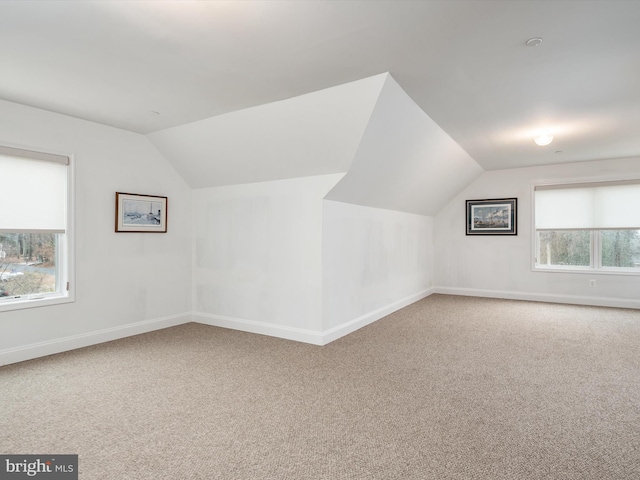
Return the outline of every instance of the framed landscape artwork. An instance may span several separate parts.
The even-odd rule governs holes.
[[[167,197],[116,192],[116,211],[115,232],[134,232],[167,233]]]
[[[466,200],[466,235],[517,235],[517,198],[505,198],[501,199]]]

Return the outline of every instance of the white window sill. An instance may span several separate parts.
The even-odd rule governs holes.
[[[48,293],[50,294],[38,294],[16,297],[0,297],[0,312],[20,310],[30,308],[49,306],[61,304],[70,303],[74,301],[71,295],[65,293],[64,295]]]
[[[640,276],[640,268],[617,268],[613,267],[603,268],[598,268],[579,266],[557,266],[559,265],[543,266],[537,265],[532,268],[532,271],[538,272],[559,273],[571,273],[597,275],[623,275]]]

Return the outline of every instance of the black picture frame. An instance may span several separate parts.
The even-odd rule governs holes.
[[[517,235],[517,198],[500,198],[493,199],[466,200],[466,235]]]

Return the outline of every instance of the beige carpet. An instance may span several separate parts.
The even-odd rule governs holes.
[[[239,479],[640,479],[640,311],[434,295],[323,348],[268,337],[191,324],[0,368],[0,453],[79,453],[80,479]]]

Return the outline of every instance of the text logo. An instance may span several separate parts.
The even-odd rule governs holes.
[[[0,480],[34,479],[53,480],[78,480],[78,455],[0,455]]]

